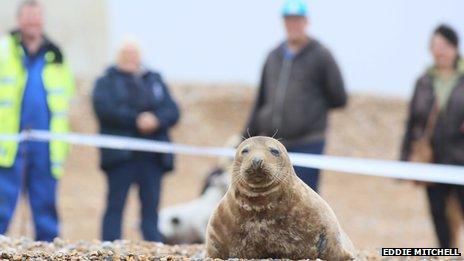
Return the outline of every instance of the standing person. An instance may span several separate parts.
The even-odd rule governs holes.
[[[290,152],[296,152],[318,154],[322,154],[324,150],[328,115],[329,110],[345,106],[347,98],[341,74],[337,65],[330,52],[318,41],[307,34],[308,21],[307,14],[307,6],[303,0],[290,0],[285,3],[282,12],[287,39],[269,54],[265,63],[263,70],[257,98],[247,126],[247,132],[243,135],[262,135],[271,136],[275,134],[279,137]],[[316,191],[318,190],[319,170],[309,168],[295,167],[296,174],[308,185]]]
[[[168,130],[175,125],[179,118],[179,111],[160,75],[141,66],[141,55],[137,44],[132,41],[126,41],[119,50],[116,65],[110,67],[102,77],[97,80],[93,95],[93,101],[94,109],[98,119],[101,133],[163,141],[169,141]],[[161,238],[158,228],[158,216],[157,211],[161,188],[161,181],[163,174],[173,168],[173,156],[169,154],[158,154],[120,150],[101,149],[101,166],[105,173],[108,184],[107,205],[103,220],[102,239],[106,241],[112,241],[121,238],[122,216],[128,191],[132,184],[138,184],[141,204],[141,214],[142,218],[141,229],[145,240],[161,242]]]
[[[34,129],[51,131],[53,133],[65,133],[69,131],[68,112],[74,85],[70,70],[65,62],[63,54],[59,48],[44,35],[43,28],[43,12],[42,7],[37,1],[27,0],[20,4],[17,13],[18,29],[0,39],[0,134],[15,134],[23,130]],[[0,235],[5,233],[11,220],[20,191],[27,192],[34,219],[36,239],[43,241],[50,241],[59,235],[59,223],[56,206],[57,178],[63,175],[63,165],[67,151],[67,144],[55,140],[49,143],[29,142],[18,143],[14,141],[0,141]]]
[[[404,137],[401,160],[412,160],[414,143],[428,134],[433,156],[431,160],[434,163],[456,165],[464,165],[464,61],[460,59],[459,50],[459,39],[457,33],[450,27],[446,25],[440,25],[434,32],[431,39],[430,50],[434,60],[434,65],[427,69],[425,73],[418,79],[410,105],[409,116]],[[451,247],[451,230],[447,212],[448,198],[453,194],[457,195],[462,207],[464,207],[464,186],[441,184],[423,184],[427,192],[429,205],[440,247],[446,248]],[[436,120],[432,120],[434,113]]]

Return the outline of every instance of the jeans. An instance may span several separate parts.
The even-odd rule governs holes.
[[[59,235],[59,222],[56,205],[57,181],[51,174],[49,151],[48,143],[30,142],[19,143],[18,153],[14,165],[9,168],[0,168],[0,234],[5,234],[13,216],[17,201],[21,192],[28,196],[34,223],[35,235],[36,241],[51,241]]]
[[[102,231],[102,240],[107,241],[113,241],[121,238],[123,212],[128,192],[132,184],[137,184],[139,191],[139,196],[141,203],[141,228],[144,240],[150,241],[161,242],[161,235],[158,230],[158,205],[160,197],[161,183],[163,172],[160,166],[154,162],[153,157],[136,157],[128,161],[117,165],[105,170],[108,184],[107,201],[106,209],[103,220]]]
[[[319,175],[320,171],[319,169],[300,167],[295,166],[294,169],[298,177],[305,183],[315,191],[318,192]],[[301,153],[316,154],[323,154],[325,146],[325,140],[314,142],[302,145],[295,146],[288,148],[289,152]]]

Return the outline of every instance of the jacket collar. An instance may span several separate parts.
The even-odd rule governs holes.
[[[111,65],[107,70],[107,74],[114,75],[121,75],[125,76],[130,77],[136,76],[145,77],[150,74],[150,71],[144,66],[141,67],[139,72],[135,74],[130,74],[122,71],[115,65]]]
[[[464,59],[460,58],[457,63],[456,73],[460,75],[458,76],[464,76]],[[426,71],[426,75],[433,78],[434,77],[436,77],[437,73],[436,67],[434,66],[430,66]]]
[[[63,55],[61,51],[58,46],[56,46],[45,34],[43,37],[43,42],[41,47],[39,48],[45,52],[45,58],[48,63],[63,63]],[[16,46],[16,48],[22,48],[22,43],[21,34],[19,30],[14,30],[10,32],[10,34],[13,39]]]
[[[319,45],[318,41],[313,38],[310,38],[310,39],[306,45],[293,57],[297,58],[303,55],[313,49],[317,46]],[[287,41],[285,41],[281,43],[278,48],[278,53],[280,57],[284,57],[285,55],[286,50],[287,46]]]

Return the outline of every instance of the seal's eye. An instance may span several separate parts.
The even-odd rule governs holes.
[[[241,152],[242,155],[244,155],[248,153],[249,151],[249,149],[248,148],[244,148]]]
[[[270,148],[270,151],[272,155],[276,156],[276,157],[280,155],[280,151],[274,148]]]

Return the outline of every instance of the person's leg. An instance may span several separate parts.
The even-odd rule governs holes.
[[[31,145],[31,153],[28,154],[26,172],[27,170],[26,184],[28,191],[28,195],[35,228],[36,240],[41,241],[46,241],[51,242],[54,238],[59,236],[59,221],[57,209],[57,187],[58,181],[52,176],[51,169],[49,151],[49,147],[47,143],[35,143]]]
[[[151,162],[145,160],[139,162],[138,182],[139,188],[139,195],[141,203],[141,219],[142,217],[141,227],[142,233],[145,240],[150,241],[161,242],[162,238],[160,233],[158,230],[158,207],[161,189],[161,182],[163,174],[160,167]]]
[[[464,186],[456,185],[455,188],[455,192],[458,199],[458,200],[460,207],[459,211],[462,211],[464,214]]]
[[[122,220],[123,212],[128,192],[134,179],[134,176],[137,170],[133,168],[137,165],[132,162],[126,162],[112,168],[106,172],[107,182],[108,186],[107,191],[107,203],[102,226],[102,240],[107,241],[113,241],[121,238],[122,230]]]
[[[463,186],[455,185],[449,195],[446,202],[446,207],[448,222],[450,229],[450,246],[454,248],[459,247],[460,243],[460,229],[463,222],[462,207],[463,202],[464,198],[461,190],[463,190]]]
[[[18,156],[13,167],[7,168],[0,168],[0,232],[0,236],[6,233],[11,220],[13,216],[15,207],[17,203],[18,197],[20,193],[22,184],[22,173],[23,169],[22,162]]]
[[[319,179],[320,169],[309,168],[294,166],[294,169],[298,177],[310,187],[315,191],[318,192]],[[303,153],[314,154],[323,154],[325,146],[325,141],[320,141],[312,143],[293,147],[294,148],[289,148],[289,152]]]
[[[429,204],[430,213],[431,213],[435,229],[436,234],[439,242],[440,247],[445,248],[449,248],[451,243],[450,240],[450,229],[446,212],[446,204],[447,198],[450,194],[450,190],[448,185],[441,184],[438,184],[427,187],[427,193]]]

